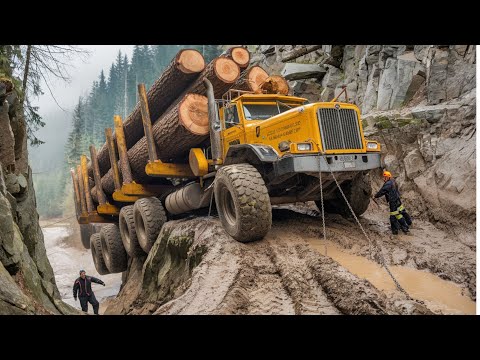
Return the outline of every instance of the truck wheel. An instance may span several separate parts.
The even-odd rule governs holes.
[[[119,225],[120,233],[124,247],[126,251],[129,256],[134,257],[144,254],[144,252],[140,246],[137,237],[135,225],[134,221],[134,217],[133,204],[128,206],[124,206],[120,211],[119,218]]]
[[[125,271],[127,268],[127,254],[124,248],[121,238],[118,226],[114,224],[108,224],[103,226],[100,232],[102,251],[106,266],[111,273],[117,273]]]
[[[105,275],[110,273],[105,263],[103,256],[101,242],[101,238],[99,233],[96,233],[90,236],[90,246],[94,265],[97,271],[100,275]]]
[[[369,174],[359,173],[350,181],[346,181],[341,184],[342,189],[353,210],[357,216],[362,215],[367,209],[369,205],[372,191]],[[352,218],[352,214],[340,192],[337,187],[335,191],[335,199],[328,200],[324,201],[324,207],[326,212],[335,213],[339,214],[346,218]],[[317,207],[321,210],[321,205],[319,201],[316,201]]]
[[[148,254],[156,240],[164,223],[167,221],[166,213],[160,200],[154,197],[147,198],[143,198],[136,201],[134,205],[134,219],[137,236],[140,247]]]
[[[80,224],[80,235],[82,244],[86,250],[91,248],[90,244],[90,240],[91,236],[95,233],[93,226],[90,224]]]
[[[214,191],[217,210],[224,229],[236,240],[242,242],[248,242],[261,239],[267,234],[271,227],[272,221],[272,213],[269,195],[263,179],[257,169],[249,164],[238,164],[222,167],[217,173],[215,179]]]

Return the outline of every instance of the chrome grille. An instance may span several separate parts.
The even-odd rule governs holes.
[[[323,145],[324,143],[324,150],[347,149],[362,149],[362,141],[356,111],[352,109],[319,108],[318,111],[318,115],[322,140]]]

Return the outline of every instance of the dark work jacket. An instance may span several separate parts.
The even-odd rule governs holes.
[[[103,281],[97,278],[89,276],[86,276],[84,280],[80,277],[75,280],[73,288],[73,295],[75,299],[77,296],[77,291],[79,297],[87,297],[93,294],[92,288],[91,286],[92,282],[98,283],[99,284],[104,285]]]
[[[400,194],[396,183],[395,180],[391,179],[387,181],[386,181],[382,187],[377,193],[374,198],[378,198],[384,196],[385,196],[386,200],[389,204],[396,204],[400,203]]]

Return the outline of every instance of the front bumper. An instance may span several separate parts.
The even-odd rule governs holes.
[[[276,176],[280,176],[293,173],[308,173],[317,174],[320,172],[330,172],[330,170],[334,172],[355,172],[373,169],[381,167],[380,153],[363,153],[359,154],[337,155],[326,155],[320,157],[320,167],[319,162],[318,155],[294,155],[283,157],[274,163],[274,167]]]

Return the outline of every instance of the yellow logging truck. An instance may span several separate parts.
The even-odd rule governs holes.
[[[188,181],[180,181],[168,191],[158,197],[141,197],[132,205],[122,206],[118,217],[113,216],[111,221],[120,223],[104,225],[100,233],[92,235],[92,253],[98,273],[119,272],[126,270],[127,256],[149,251],[158,236],[163,223],[170,217],[209,207],[213,198],[223,227],[236,241],[245,242],[262,239],[268,232],[272,223],[272,205],[297,202],[316,201],[320,209],[321,190],[326,211],[349,215],[350,211],[339,190],[336,181],[341,187],[354,212],[359,216],[367,209],[371,195],[371,186],[367,174],[371,169],[380,168],[380,144],[364,138],[359,109],[353,104],[334,101],[328,102],[309,103],[306,99],[292,96],[259,94],[230,90],[221,100],[215,99],[212,84],[206,79],[210,140],[206,147],[190,149],[188,169],[184,165],[166,164],[155,165],[155,160],[146,165],[146,173],[150,175],[179,178],[184,170],[189,173]],[[145,130],[150,153],[154,153],[153,140],[146,125]],[[96,220],[84,216],[80,222],[86,224]]]

